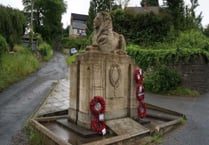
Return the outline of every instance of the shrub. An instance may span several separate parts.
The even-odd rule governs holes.
[[[150,91],[156,93],[164,92],[170,90],[176,89],[180,81],[180,76],[175,70],[168,67],[164,65],[157,67],[157,70],[150,72],[145,75],[144,84],[145,88]]]
[[[163,49],[144,49],[137,45],[128,45],[127,47],[127,51],[130,56],[135,59],[136,63],[145,71],[150,67],[156,66],[160,64],[170,65],[177,63],[186,63],[193,60],[195,61],[197,59],[201,57],[206,59],[204,60],[208,62],[209,62],[209,52],[199,48],[181,48]]]
[[[87,44],[87,42],[86,38],[66,38],[62,39],[62,47],[65,48],[76,48],[77,50],[85,48]]]
[[[44,42],[42,43],[38,46],[38,50],[41,54],[42,55],[44,60],[46,61],[50,60],[53,54],[53,51],[51,47],[48,43]]]
[[[181,32],[179,36],[176,41],[176,48],[198,48],[203,49],[207,51],[209,51],[209,39],[199,30],[192,29],[192,30],[184,32]]]
[[[0,35],[0,55],[6,52],[8,52],[8,45],[4,37]]]
[[[11,49],[12,50],[14,45],[20,43],[22,34],[23,36],[25,25],[26,27],[27,21],[23,11],[18,10],[7,6],[7,7],[0,5],[0,31],[1,35],[5,38]]]
[[[66,59],[66,61],[68,65],[72,64],[75,60],[77,55],[73,55],[69,57]]]
[[[136,14],[133,12],[126,10],[117,9],[111,12],[113,23],[113,30],[124,35],[128,43],[135,43],[137,44],[146,46],[156,42],[165,42],[170,34],[171,31],[173,27],[172,26],[171,19],[169,15],[165,13],[160,14],[162,13],[157,14],[157,15],[151,12],[150,13],[140,14]]]

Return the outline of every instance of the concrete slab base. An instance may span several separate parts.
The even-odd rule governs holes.
[[[107,121],[106,124],[108,127],[118,135],[129,134],[136,134],[137,136],[137,133],[148,133],[149,131],[149,129],[143,126],[132,119],[127,117],[127,118],[118,119],[112,120]]]
[[[105,121],[105,123],[107,126],[108,133],[104,136],[99,135],[95,135],[95,132],[87,131],[80,127],[69,122],[69,117],[67,114],[64,116],[44,117],[33,119],[31,120],[31,124],[40,134],[43,145],[72,145],[76,144],[89,145],[119,145],[117,144],[124,145],[128,145],[126,144],[132,145],[145,144],[150,141],[144,140],[142,139],[147,138],[150,140],[150,136],[153,134],[157,134],[162,135],[175,128],[183,121],[186,120],[185,115],[168,109],[159,107],[151,104],[147,104],[148,109],[147,112],[147,117],[144,119],[138,119],[134,120],[134,119],[128,117],[109,120]]]

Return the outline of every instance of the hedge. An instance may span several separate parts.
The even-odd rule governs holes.
[[[203,57],[207,63],[208,61],[209,63],[209,51],[203,50],[205,49],[195,48],[184,48],[178,49],[180,48],[166,49],[147,49],[141,48],[137,45],[130,45],[128,46],[127,47],[127,51],[130,56],[135,59],[136,63],[144,70],[152,66],[157,66],[155,65],[163,64],[167,65],[170,64],[185,63],[189,63],[190,61],[194,61],[198,58]]]

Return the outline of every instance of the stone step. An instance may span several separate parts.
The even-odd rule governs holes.
[[[76,124],[69,121],[67,120],[69,119],[58,119],[56,122],[61,125],[74,132],[84,137],[88,137],[90,136],[97,135],[97,132],[92,131],[81,127],[76,125]]]
[[[143,126],[132,119],[127,117],[128,118],[117,119],[106,121],[106,125],[118,135],[121,135],[126,134],[138,136],[139,135],[149,133],[150,131],[149,129]]]

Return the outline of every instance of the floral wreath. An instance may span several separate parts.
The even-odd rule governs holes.
[[[100,114],[104,113],[105,109],[105,99],[104,101],[103,97],[99,96],[93,96],[95,97],[91,100],[90,105],[90,109],[92,114],[96,116],[98,116]],[[99,107],[100,108],[97,107],[98,105]]]
[[[106,126],[104,121],[100,121],[96,118],[95,117],[92,121],[91,119],[91,126],[92,130],[98,132],[100,134],[105,134],[106,132]]]
[[[144,100],[144,86],[142,84],[138,84],[136,88],[136,97],[138,101],[140,101]]]
[[[143,79],[143,75],[142,70],[141,68],[137,67],[134,72],[134,77],[137,84],[142,83]]]
[[[90,109],[93,116],[91,122],[91,126],[92,130],[97,132],[99,134],[105,135],[106,133],[106,126],[104,120],[105,105],[105,101],[103,97],[99,96],[94,96],[94,98],[90,101],[89,105],[90,103]]]
[[[146,117],[147,112],[146,111],[146,104],[142,101],[140,101],[140,103],[138,107],[138,116],[140,116],[142,118]]]

